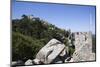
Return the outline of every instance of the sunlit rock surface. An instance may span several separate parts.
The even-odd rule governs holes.
[[[53,39],[49,41],[41,50],[37,53],[36,58],[37,59],[44,63],[45,64],[53,63],[51,62],[60,54],[62,56],[66,54],[65,50],[63,49],[65,49],[65,45],[56,39]]]
[[[25,65],[33,65],[33,61],[29,59],[29,61],[28,59],[25,63]]]

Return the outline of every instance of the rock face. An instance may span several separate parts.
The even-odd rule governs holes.
[[[51,40],[38,52],[36,56],[36,59],[41,60],[39,61],[45,64],[53,63],[51,62],[60,54],[62,56],[66,54],[65,50],[63,49],[65,49],[65,45],[61,43],[61,42],[56,39],[53,39]],[[60,63],[62,62],[57,62]]]
[[[74,32],[75,42],[74,41],[75,48],[75,52],[73,54],[73,61],[72,62],[86,61],[94,61],[95,59],[95,53],[92,53],[92,33],[90,32],[76,32],[75,34]]]

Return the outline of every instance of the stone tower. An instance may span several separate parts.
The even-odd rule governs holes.
[[[84,61],[91,61],[95,60],[95,53],[92,53],[92,33],[90,32],[75,32],[74,35],[75,41],[74,42],[75,48],[75,52],[73,54],[73,62]]]

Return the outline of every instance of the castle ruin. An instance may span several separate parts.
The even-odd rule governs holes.
[[[74,40],[75,38],[74,42],[75,48],[75,52],[73,54],[73,62],[86,61],[95,61],[95,53],[93,53],[92,48],[92,33],[90,32],[75,32],[74,35]]]

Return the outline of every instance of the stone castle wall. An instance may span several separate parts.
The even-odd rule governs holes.
[[[74,35],[75,41],[74,42],[75,48],[75,52],[73,54],[73,60],[74,62],[83,61],[91,61],[95,60],[95,53],[92,53],[92,33],[90,32],[75,32]]]

